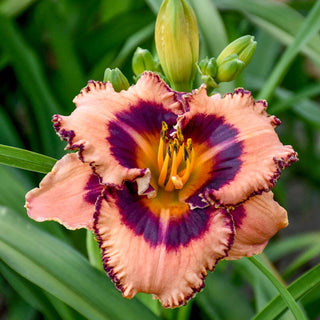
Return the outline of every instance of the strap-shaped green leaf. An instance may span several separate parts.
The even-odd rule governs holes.
[[[0,2],[0,13],[10,17],[19,15],[21,13],[31,5],[36,0],[5,0]]]
[[[33,48],[28,45],[21,32],[14,21],[0,14],[0,47],[2,51],[9,56],[11,65],[14,69],[19,84],[30,101],[30,105],[39,131],[33,130],[37,135],[32,138],[37,141],[46,154],[53,155],[59,153],[62,145],[57,138],[51,124],[51,118],[53,114],[58,113],[62,110],[48,84],[43,67]]]
[[[136,299],[130,301],[123,298],[105,274],[92,267],[84,257],[71,247],[28,223],[12,211],[0,206],[0,257],[4,262],[21,275],[57,297],[89,319],[96,320],[118,319],[137,320],[153,320],[158,319],[152,312]]]
[[[312,269],[305,273],[288,287],[288,290],[291,294],[295,300],[298,300],[308,293],[314,288],[318,287],[320,284],[320,265],[317,265]],[[280,295],[278,295],[263,309],[254,317],[254,320],[275,319],[283,312],[285,311],[287,306],[282,299]]]
[[[263,88],[259,95],[261,98],[268,99],[273,93],[278,84],[280,84],[284,77],[288,68],[300,50],[312,39],[316,36],[320,28],[320,2],[316,2],[309,14],[301,25],[293,41],[282,56]]]
[[[290,292],[286,289],[267,267],[255,256],[254,256],[248,258],[272,283],[275,286],[284,302],[287,307],[289,308],[293,315],[296,320],[305,320],[306,318],[293,297]],[[275,319],[273,318],[263,318],[266,319]]]
[[[1,274],[20,296],[24,298],[26,302],[27,302],[37,310],[41,312],[41,313],[45,315],[46,319],[51,320],[59,320],[58,315],[44,293],[44,291],[38,287],[16,273],[6,265],[2,262],[0,262],[0,270]]]
[[[0,163],[3,164],[27,170],[32,171],[43,173],[47,173],[50,171],[57,160],[53,158],[23,149],[2,145],[0,145]]]
[[[195,0],[191,0],[190,2],[197,16],[198,23],[201,34],[203,38],[202,39],[206,47],[208,57],[213,56],[217,57],[220,53],[228,44],[227,33],[219,12],[213,2],[209,0],[205,0],[199,1]],[[212,31],[214,29],[214,37]]]

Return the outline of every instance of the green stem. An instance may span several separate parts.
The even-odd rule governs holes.
[[[320,1],[316,1],[309,15],[305,19],[300,28],[294,40],[284,53],[273,71],[271,75],[266,82],[263,88],[259,94],[259,99],[269,99],[278,85],[280,84],[284,77],[287,70],[299,51],[312,37],[316,35],[320,27]]]
[[[272,282],[272,283],[278,291],[282,298],[283,299],[294,316],[296,320],[306,320],[306,319],[302,311],[292,296],[289,292],[278,280],[269,269],[254,256],[247,258]]]

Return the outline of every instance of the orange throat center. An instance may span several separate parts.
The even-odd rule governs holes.
[[[172,191],[176,189],[182,189],[185,184],[188,180],[193,169],[194,161],[194,150],[192,147],[192,142],[191,138],[187,139],[186,144],[180,128],[179,126],[173,135],[173,137],[168,137],[168,126],[163,120],[158,150],[157,161],[159,173],[158,180],[158,186],[166,191]]]

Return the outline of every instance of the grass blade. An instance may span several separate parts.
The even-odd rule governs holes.
[[[316,243],[311,247],[296,258],[287,268],[283,273],[283,278],[287,279],[288,278],[292,276],[298,269],[320,255],[320,243]]]
[[[260,98],[267,99],[272,95],[274,91],[277,86],[283,79],[288,68],[292,62],[295,57],[303,46],[316,35],[320,28],[320,2],[317,1],[308,16],[303,23],[300,28],[293,42],[287,49],[276,66],[271,75],[268,79],[262,90],[259,95]]]
[[[273,243],[269,244],[265,251],[265,253],[271,261],[277,260],[295,252],[299,250],[306,250],[306,248],[310,247],[316,243],[320,243],[320,233],[313,232],[315,233],[311,233],[303,234],[292,236],[286,239]]]
[[[23,144],[16,129],[13,124],[8,115],[0,105],[0,143],[5,144],[12,145],[17,147],[21,147],[24,145]]]
[[[154,320],[158,318],[136,299],[130,301],[123,298],[108,278],[89,264],[85,258],[69,246],[28,223],[12,211],[2,207],[0,211],[0,256],[3,261],[20,274],[60,299],[88,318],[94,320],[104,320],[108,319],[117,320],[125,319],[132,320]]]
[[[272,283],[275,286],[279,292],[282,298],[292,313],[296,320],[306,320],[306,319],[302,311],[290,293],[276,278],[270,270],[266,267],[265,267],[263,263],[259,261],[257,257],[253,256],[248,258]]]
[[[0,13],[5,15],[9,17],[15,16],[21,13],[22,12],[35,2],[37,0],[2,0],[0,4]]]
[[[47,2],[45,1],[40,4],[37,9],[38,9],[37,13],[40,18],[41,16],[41,24],[43,25],[43,29],[46,30],[50,47],[52,48],[53,54],[56,60],[57,66],[56,74],[57,78],[53,85],[55,86],[55,90],[64,106],[69,106],[72,108],[64,107],[65,110],[72,111],[74,107],[72,103],[73,97],[78,94],[81,88],[86,85],[86,81],[83,69],[78,56],[75,51],[75,49],[69,28],[65,28],[68,26],[67,22],[68,16],[63,16],[59,10],[59,4],[56,2]]]
[[[52,168],[56,161],[56,159],[30,151],[18,148],[2,145],[0,145],[0,163],[10,166],[31,171],[43,173],[48,173]]]
[[[14,272],[14,271],[7,267],[4,263],[0,262],[0,271],[2,275],[20,296],[27,302],[37,310],[43,313],[48,320],[59,320],[58,316],[54,309],[49,302],[41,289],[36,286]]]
[[[59,151],[59,140],[56,138],[54,130],[52,130],[51,121],[52,114],[57,113],[61,110],[55,101],[54,97],[49,89],[42,67],[34,52],[27,44],[17,26],[9,19],[1,15],[0,16],[0,46],[4,52],[8,54],[10,58],[10,62],[14,69],[19,82],[30,101],[37,124],[41,133],[38,137],[42,143],[43,150],[47,154],[54,155],[57,149]]]
[[[295,300],[299,300],[313,289],[318,287],[320,284],[320,265],[317,265],[312,269],[305,273],[288,287],[288,290],[292,296]],[[286,304],[282,300],[281,296],[277,296],[262,310],[252,319],[255,320],[275,319],[282,313],[286,310]]]
[[[207,49],[206,55],[211,56],[217,57],[222,50],[227,46],[228,40],[226,30],[223,22],[220,15],[213,2],[209,0],[204,0],[200,1],[194,0],[189,1],[193,7],[197,17],[198,23],[199,28],[202,36],[202,40],[204,43]],[[213,37],[212,30],[215,30]]]

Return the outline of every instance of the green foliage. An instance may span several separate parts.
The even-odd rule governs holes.
[[[79,0],[44,1],[24,0],[3,0],[0,5],[0,69],[2,82],[0,90],[0,301],[4,301],[4,315],[9,319],[92,319],[215,319],[292,319],[286,300],[297,318],[316,319],[320,318],[320,238],[319,234],[320,178],[320,2],[316,0],[279,2],[264,0],[188,0],[197,15],[200,37],[200,58],[217,56],[228,43],[246,34],[253,35],[258,43],[254,57],[241,76],[233,82],[221,86],[218,90],[223,93],[239,85],[252,91],[254,96],[269,100],[268,112],[280,117],[283,123],[279,130],[280,139],[286,144],[292,144],[299,153],[300,161],[286,172],[275,190],[276,197],[287,210],[291,224],[270,243],[256,267],[247,259],[219,264],[214,273],[208,276],[205,289],[185,307],[174,310],[164,310],[148,296],[140,295],[132,300],[124,300],[100,269],[96,244],[90,233],[70,233],[55,223],[37,223],[29,220],[23,206],[25,192],[38,185],[43,173],[48,172],[64,152],[65,143],[60,141],[51,125],[51,118],[54,113],[69,114],[73,109],[72,100],[89,79],[102,80],[105,68],[120,68],[131,85],[134,81],[131,65],[132,56],[137,47],[147,48],[154,56],[155,50],[153,36],[156,15],[162,0],[89,1]],[[266,275],[280,288],[281,297]],[[88,258],[83,253],[87,240]]]

